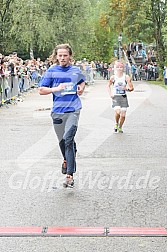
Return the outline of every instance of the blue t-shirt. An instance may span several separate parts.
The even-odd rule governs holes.
[[[85,77],[82,73],[80,69],[78,67],[74,66],[63,67],[59,65],[53,65],[48,69],[42,77],[39,83],[40,88],[41,87],[57,87],[60,83],[64,83],[66,84],[66,88],[67,89],[56,92],[53,93],[53,105],[52,112],[56,113],[61,114],[69,112],[73,112],[77,110],[82,108],[81,101],[78,95],[77,94],[77,85],[85,81]]]

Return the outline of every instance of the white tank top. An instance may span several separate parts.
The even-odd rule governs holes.
[[[126,93],[127,92],[123,89],[125,88],[127,84],[126,80],[126,76],[124,73],[122,77],[118,77],[116,76],[114,77],[113,88],[113,95],[125,95]]]

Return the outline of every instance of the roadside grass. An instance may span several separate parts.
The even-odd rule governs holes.
[[[147,81],[151,84],[158,85],[166,89],[167,89],[167,85],[164,84],[164,81],[158,81],[160,80],[153,81],[155,80],[149,80],[151,81]]]

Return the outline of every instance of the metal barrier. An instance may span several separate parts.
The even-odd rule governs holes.
[[[93,69],[88,69],[90,70],[85,71],[87,70],[82,70],[83,75],[86,77],[86,82],[89,86],[90,85],[94,83],[95,75],[95,70]]]
[[[105,70],[105,76],[104,74],[104,70],[103,72],[97,69],[90,69],[89,71],[83,70],[82,71],[83,75],[84,74],[86,78],[86,82],[89,86],[90,85],[94,84],[94,81],[97,80],[109,80],[111,76],[112,74],[113,76],[114,71],[112,67],[109,67],[109,68]]]
[[[13,100],[20,96],[20,94],[27,91],[35,86],[34,80],[29,77],[30,76],[25,76],[21,78],[20,77],[16,75],[17,76],[11,76],[7,77],[3,76],[0,77],[0,106]]]
[[[24,76],[13,75],[15,76],[4,77],[6,76],[0,76],[0,106],[1,106],[6,103],[10,103],[11,101],[16,99],[24,92],[25,92],[34,87],[37,86],[41,76],[39,74],[36,80],[29,75],[22,77]],[[86,76],[86,83],[89,85],[94,84],[95,79],[96,80],[100,80],[104,79],[102,75],[96,70],[98,69],[90,69],[89,71],[83,70],[82,69],[82,73]],[[113,72],[112,68],[108,68],[110,69],[107,69],[107,76],[109,76],[105,79],[108,80]]]

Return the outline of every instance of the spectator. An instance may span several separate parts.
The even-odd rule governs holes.
[[[143,71],[142,70],[143,68],[141,63],[138,68],[138,80],[142,80],[142,73]]]
[[[165,65],[163,73],[164,78],[164,82],[166,86],[167,84],[167,67]]]
[[[133,81],[137,81],[137,68],[135,64],[132,64],[131,69],[132,75],[132,79]]]

